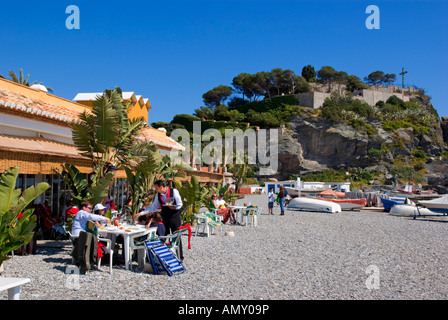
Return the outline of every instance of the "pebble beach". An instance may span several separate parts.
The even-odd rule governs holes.
[[[415,220],[411,218],[391,216],[377,208],[331,214],[287,210],[284,216],[279,216],[280,210],[278,204],[274,208],[274,215],[267,215],[267,195],[249,195],[236,204],[251,203],[263,208],[258,226],[225,225],[221,234],[214,234],[209,237],[201,234],[191,237],[191,250],[187,248],[187,236],[183,240],[186,272],[172,276],[156,275],[139,269],[135,260],[132,271],[125,270],[124,265],[115,265],[111,276],[108,271],[108,263],[103,261],[101,270],[92,269],[88,274],[76,275],[70,273],[73,268],[70,255],[71,245],[56,247],[39,244],[36,255],[16,256],[4,263],[3,277],[29,278],[31,282],[21,287],[20,299],[25,300],[114,300],[118,299],[145,300],[314,300],[371,300],[448,299],[448,218],[422,218]],[[7,300],[7,291],[0,291],[0,300]],[[225,233],[234,232],[232,237]]]

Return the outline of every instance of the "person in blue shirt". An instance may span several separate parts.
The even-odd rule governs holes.
[[[93,210],[92,204],[88,202],[82,202],[80,206],[82,208],[76,214],[76,215],[73,221],[71,232],[73,236],[79,236],[80,231],[86,231],[85,227],[88,220],[89,221],[99,221],[109,223],[110,221],[111,220],[103,216],[95,214],[92,213],[92,208]]]

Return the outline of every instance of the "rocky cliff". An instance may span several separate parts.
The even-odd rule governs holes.
[[[448,183],[448,170],[442,154],[447,150],[448,134],[448,121],[442,121],[422,132],[411,127],[388,130],[383,129],[380,122],[371,124],[373,129],[369,132],[362,129],[356,129],[345,122],[331,122],[321,117],[310,115],[300,115],[292,118],[289,129],[279,138],[279,172],[278,179],[287,179],[291,176],[323,171],[327,169],[346,170],[353,167],[380,171],[383,177],[389,176],[397,164],[413,166],[418,162],[423,163],[425,167],[417,168],[426,174],[422,182],[443,186],[444,178],[440,181],[435,178],[445,176]],[[438,169],[438,175],[431,178],[431,172],[431,170]]]

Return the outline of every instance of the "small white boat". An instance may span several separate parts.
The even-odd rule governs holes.
[[[302,197],[293,198],[289,203],[287,207],[288,210],[298,210],[318,212],[337,213],[342,211],[341,206],[338,204],[330,201],[320,200],[310,198]]]
[[[434,215],[434,212],[430,211],[429,209],[420,207],[421,208],[417,208],[417,206],[409,204],[396,204],[391,207],[391,208],[389,212],[389,215],[397,216],[412,217],[421,215],[424,216],[430,215]]]
[[[309,189],[311,188],[306,188],[300,190],[301,195],[315,195],[323,191],[325,190],[323,188]],[[288,193],[290,196],[294,198],[298,196],[299,195],[299,191],[297,188],[289,187],[284,187],[284,188]]]
[[[448,213],[448,194],[446,194],[441,197],[436,199],[420,201],[418,203],[422,205],[434,212],[443,213]]]

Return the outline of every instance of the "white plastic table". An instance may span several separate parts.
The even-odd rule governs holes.
[[[230,209],[231,207],[234,211],[236,216],[237,213],[240,217],[241,225],[243,222],[243,214],[242,210],[244,210],[248,207],[244,206],[240,206],[234,205],[236,206],[229,206]],[[238,220],[237,218],[236,220]]]
[[[20,300],[20,286],[30,282],[30,279],[26,278],[8,278],[0,277],[0,291],[7,290],[8,290],[8,299],[11,300]]]
[[[105,238],[111,238],[114,245],[115,240],[118,235],[122,235],[124,239],[124,256],[126,269],[129,270],[131,262],[130,255],[130,236],[133,236],[137,234],[144,234],[147,230],[144,225],[135,225],[137,226],[129,225],[123,225],[118,227],[114,226],[105,227],[98,229],[98,233]],[[124,227],[121,229],[119,228]]]

